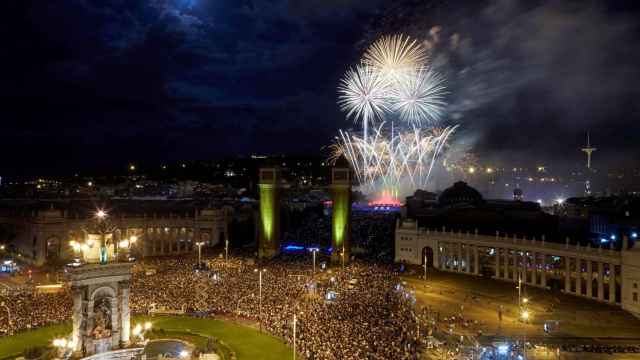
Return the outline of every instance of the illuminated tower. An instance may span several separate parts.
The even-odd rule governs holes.
[[[587,135],[587,143],[586,147],[581,149],[581,151],[587,154],[587,168],[590,169],[591,169],[591,156],[593,152],[597,150],[597,148],[592,147],[590,144],[590,136],[588,132]]]
[[[348,163],[342,157],[332,169],[332,182],[331,186],[332,200],[332,254],[331,258],[333,263],[344,262],[348,262],[350,251],[351,229],[351,173]]]
[[[279,186],[280,176],[279,171],[276,167],[260,168],[259,179],[259,185],[260,207],[258,227],[259,227],[258,254],[260,258],[271,258],[278,254],[280,249],[280,211]]]
[[[592,147],[590,144],[590,136],[588,131],[587,136],[587,143],[586,147],[581,149],[581,151],[587,154],[587,169],[589,173],[591,169],[591,156],[593,152],[597,150],[597,148]],[[585,194],[587,195],[591,195],[591,187],[590,180],[587,178],[585,182]]]

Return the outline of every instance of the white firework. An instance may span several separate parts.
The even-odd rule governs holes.
[[[445,100],[446,90],[444,78],[440,75],[429,68],[421,68],[413,74],[404,77],[401,81],[397,81],[392,88],[391,95],[392,102],[391,109],[393,112],[397,113],[400,120],[415,125],[419,125],[424,121],[433,124],[438,122],[444,111],[446,104]]]
[[[439,156],[449,137],[458,126],[425,130],[415,127],[391,137],[386,136],[383,132],[384,123],[379,126],[368,139],[341,130],[338,142],[334,148],[333,159],[344,155],[354,168],[354,172],[361,186],[368,192],[391,191],[395,193],[399,191],[420,188],[425,188],[428,184],[432,170],[437,161]]]
[[[377,119],[382,119],[385,113],[389,111],[389,82],[378,72],[372,67],[365,65],[357,65],[355,68],[349,69],[345,75],[341,80],[338,88],[339,96],[338,103],[341,109],[347,113],[347,118],[353,117],[355,121],[361,120],[365,128],[365,134],[369,123],[373,122]]]
[[[397,35],[384,36],[373,43],[366,51],[362,62],[373,67],[382,73],[385,78],[392,79],[398,79],[410,72],[420,68],[425,64],[428,59],[427,53],[418,41],[402,34]]]

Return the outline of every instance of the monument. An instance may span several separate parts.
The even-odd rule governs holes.
[[[129,300],[132,263],[118,263],[116,246],[106,212],[100,210],[96,213],[94,225],[85,229],[88,233],[87,243],[79,245],[82,249],[82,263],[68,268],[68,275],[71,285],[73,300],[73,322],[72,345],[74,352],[82,356],[90,355],[120,348],[129,344],[130,336],[130,321]]]
[[[72,342],[75,351],[84,356],[116,349],[128,345],[130,338],[130,321],[129,300],[132,263],[112,263],[98,264],[86,264],[69,270],[73,300],[73,325]]]
[[[260,258],[272,258],[278,254],[280,250],[280,176],[279,171],[277,167],[272,167],[268,168],[261,168],[259,175],[259,185],[260,204],[259,225],[258,254]]]
[[[341,157],[336,163],[332,169],[332,181],[331,185],[332,203],[332,252],[331,259],[333,263],[341,262],[343,263],[348,262],[350,254],[351,226],[350,228],[351,218],[351,175],[349,166],[345,159]]]

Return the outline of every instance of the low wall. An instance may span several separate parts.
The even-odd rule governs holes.
[[[123,349],[96,354],[83,358],[83,360],[127,360],[134,359],[144,351],[144,348],[140,347],[141,348],[133,348]]]

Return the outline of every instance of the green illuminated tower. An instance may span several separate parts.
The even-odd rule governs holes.
[[[331,258],[333,263],[348,262],[350,253],[351,227],[351,173],[348,163],[342,157],[332,169],[332,182],[331,186],[332,200],[332,253]]]
[[[260,208],[258,225],[259,229],[258,234],[258,254],[260,258],[271,258],[278,254],[280,249],[280,212],[279,185],[280,177],[279,170],[273,166],[269,168],[261,168],[259,175],[259,184]]]

